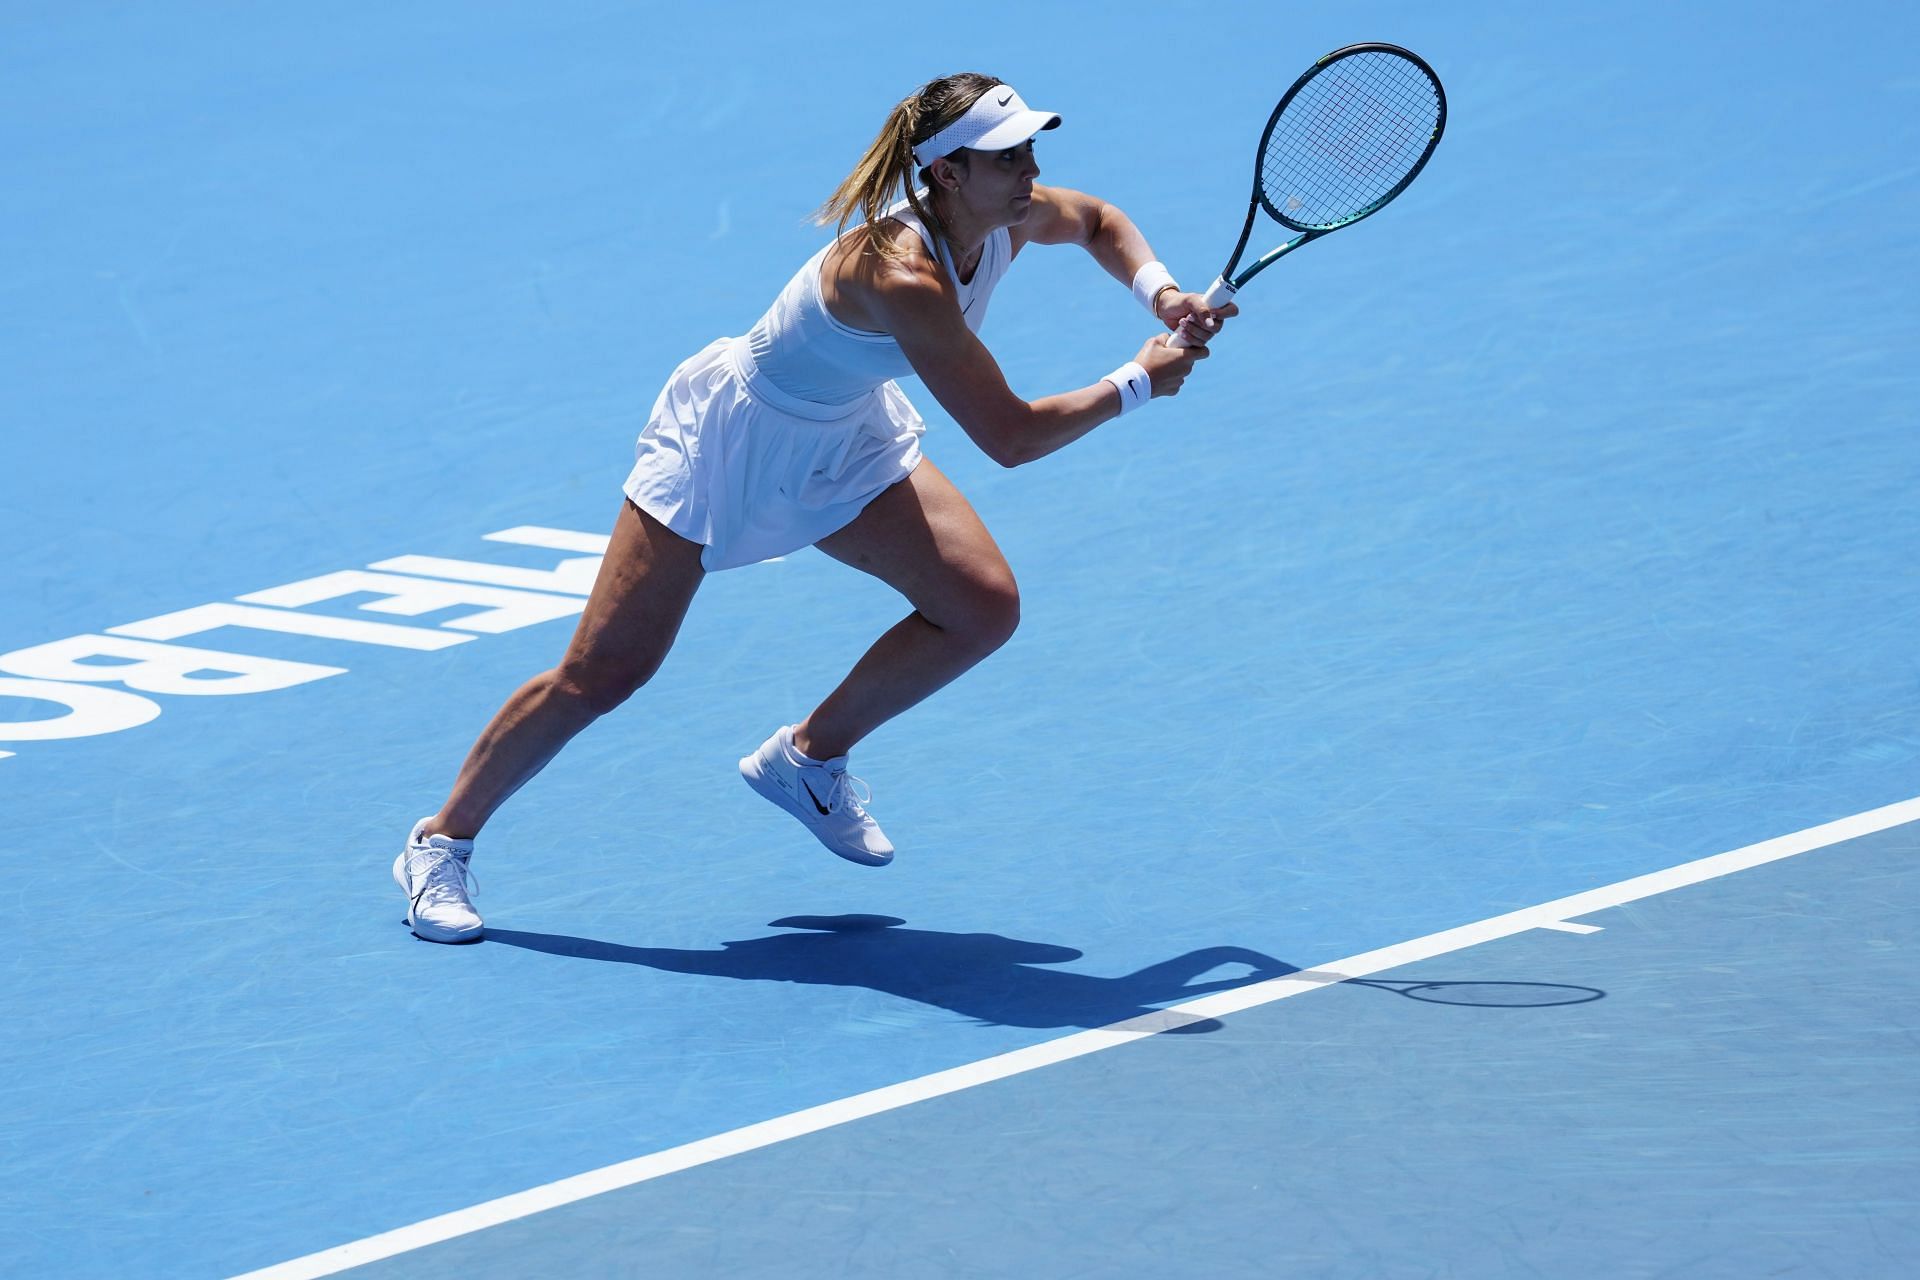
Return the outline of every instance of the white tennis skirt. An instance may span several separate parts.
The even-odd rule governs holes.
[[[720,338],[680,365],[671,375],[636,443],[636,462],[623,487],[628,498],[677,534],[703,545],[702,564],[709,572],[755,563],[803,548],[846,526],[880,492],[908,475],[919,461],[924,422],[892,380],[850,405],[824,405],[801,400],[774,387],[758,372],[744,338]]]

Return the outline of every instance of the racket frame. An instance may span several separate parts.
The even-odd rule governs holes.
[[[1260,272],[1300,246],[1359,221],[1384,207],[1408,186],[1431,158],[1444,132],[1448,114],[1444,87],[1430,65],[1422,57],[1400,46],[1379,42],[1364,42],[1345,46],[1322,57],[1290,86],[1272,112],[1262,132],[1256,154],[1251,195],[1245,223],[1230,258],[1204,299],[1208,307],[1221,305]],[[1421,156],[1395,186],[1359,211],[1330,226],[1311,227],[1293,221],[1268,201],[1262,181],[1268,143],[1283,113],[1306,85],[1339,60],[1367,52],[1389,53],[1413,63],[1430,79],[1438,100],[1438,113],[1433,131]],[[1235,275],[1259,213],[1264,210],[1285,228],[1301,233],[1265,254]]]

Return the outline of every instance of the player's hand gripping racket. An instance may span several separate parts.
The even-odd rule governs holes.
[[[1223,305],[1256,274],[1299,246],[1367,217],[1400,194],[1421,170],[1441,140],[1447,113],[1444,90],[1430,66],[1411,51],[1381,42],[1347,45],[1323,57],[1284,93],[1261,135],[1247,219],[1228,264],[1203,297],[1209,309]],[[1261,209],[1297,235],[1236,272]],[[1191,346],[1177,330],[1166,338],[1171,347]]]

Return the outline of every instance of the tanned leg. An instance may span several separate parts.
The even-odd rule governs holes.
[[[1006,642],[1020,619],[1018,590],[1005,558],[966,499],[931,462],[923,459],[912,473],[874,499],[852,523],[817,544],[827,554],[887,582],[907,598],[914,611],[881,636],[826,699],[795,729],[795,746],[815,759],[842,755],[881,724],[945,686]]]
[[[583,728],[621,703],[652,676],[670,648],[703,575],[700,546],[675,534],[628,501],[623,505],[593,589],[561,664],[523,684],[501,707],[470,750],[447,800],[426,830],[460,840],[473,837],[500,806],[539,771]]]

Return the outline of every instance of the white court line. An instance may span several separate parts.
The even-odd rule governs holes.
[[[1214,1018],[1538,928],[1553,928],[1574,918],[1920,820],[1919,797],[1784,836],[1333,962],[1326,966],[1203,997],[1178,1006],[850,1097],[560,1180],[235,1277],[239,1280],[313,1280],[693,1167],[1124,1044],[1203,1019]]]
[[[1600,926],[1567,921],[1542,922],[1537,927],[1543,929],[1578,934],[1587,935],[1603,931]]]

